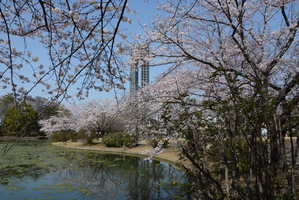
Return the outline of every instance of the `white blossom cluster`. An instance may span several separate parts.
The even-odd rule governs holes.
[[[76,0],[72,1],[64,0],[40,1],[35,0],[33,1],[13,0],[15,1],[2,1],[0,12],[0,61],[1,65],[0,74],[0,89],[10,88],[14,92],[16,96],[22,95],[26,96],[35,88],[42,86],[43,92],[49,95],[55,99],[70,98],[73,92],[68,93],[68,90],[72,87],[77,90],[77,95],[80,100],[89,95],[89,90],[109,91],[113,88],[123,89],[126,78],[123,67],[120,63],[119,57],[117,52],[122,52],[121,40],[117,39],[120,29],[120,22],[125,23],[130,23],[130,19],[125,16],[130,10],[127,6],[127,0],[100,1],[96,0]],[[37,56],[37,50],[32,48],[41,48]],[[120,45],[116,45],[116,39]]]
[[[117,105],[111,100],[104,100],[98,101],[88,102],[80,106],[75,106],[69,107],[66,111],[62,110],[57,116],[52,116],[51,118],[39,121],[39,123],[41,126],[41,131],[43,131],[50,135],[55,132],[68,131],[73,131],[77,132],[81,130],[87,130],[86,134],[90,133],[91,130],[104,130],[108,126],[115,120],[119,113]]]

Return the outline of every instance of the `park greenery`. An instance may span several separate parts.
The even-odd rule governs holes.
[[[170,141],[175,141],[183,160],[183,164],[192,181],[191,187],[198,199],[268,199],[298,199],[299,195],[298,191],[299,113],[299,48],[298,35],[299,19],[298,2],[289,0],[181,0],[161,1],[159,8],[160,13],[150,26],[145,27],[145,34],[129,41],[126,34],[120,30],[121,24],[131,22],[125,15],[132,12],[127,5],[128,0],[90,1],[38,1],[35,5],[29,1],[23,4],[19,0],[0,4],[6,7],[8,11],[0,9],[1,18],[0,25],[6,38],[0,40],[1,63],[6,70],[0,72],[1,87],[12,87],[13,95],[2,96],[1,103],[2,122],[1,129],[10,135],[25,135],[25,128],[32,136],[39,125],[39,132],[49,135],[56,141],[78,140],[90,145],[96,138],[102,138],[106,146],[134,146],[136,141],[144,139],[149,141],[160,150]],[[81,99],[93,89],[100,91],[123,89],[125,81],[130,79],[126,74],[126,66],[136,66],[141,59],[156,67],[167,66],[166,70],[151,84],[147,85],[117,101],[103,99],[63,108],[39,118],[44,112],[39,112],[30,102],[17,100],[26,98],[35,86],[41,84],[52,97],[53,103],[72,97],[68,89],[72,86],[77,86],[77,97]],[[12,48],[11,37],[38,39],[47,49],[52,64],[48,67],[30,63],[39,61],[29,53]],[[24,68],[33,70],[33,77],[26,77],[21,73]],[[24,89],[19,83],[32,83],[32,88]],[[145,44],[149,47],[145,55],[139,44]],[[26,21],[29,16],[33,22]],[[27,68],[23,63],[32,66]]]
[[[117,133],[112,133],[108,135],[103,137],[103,142],[106,146],[111,147],[133,147],[137,145],[138,139],[137,137],[130,133],[115,132]]]
[[[7,109],[4,115],[3,126],[3,130],[4,128],[5,135],[10,135],[14,136],[20,133],[25,127],[28,122],[32,122],[26,127],[26,136],[34,136],[38,135],[39,132],[38,127],[37,120],[34,120],[37,118],[37,114],[30,105],[31,104],[25,104],[20,106],[22,107],[12,106],[11,108]]]
[[[13,93],[9,93],[0,97],[0,136],[32,136],[30,137],[42,136],[45,134],[39,131],[40,127],[37,122],[42,119],[48,118],[51,116],[56,115],[59,109],[63,109],[56,103],[52,103],[48,100],[44,98],[40,97],[28,97],[24,102],[20,99],[14,99]]]

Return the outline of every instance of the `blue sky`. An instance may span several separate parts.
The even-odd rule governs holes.
[[[121,27],[127,29],[127,32],[131,34],[139,34],[137,33],[143,34],[143,30],[140,25],[146,24],[150,25],[158,11],[156,9],[157,3],[153,0],[129,0],[128,2],[129,8],[137,12],[135,16],[130,14],[126,16],[132,20],[132,24],[123,23]],[[49,60],[47,54],[47,49],[43,48],[37,41],[27,40],[26,44],[28,49],[32,52],[32,56],[36,56],[40,58],[38,64],[42,64],[46,66],[49,65]],[[114,98],[114,92],[106,93],[107,92],[90,91],[90,94],[88,98],[85,98],[87,101],[95,99],[108,98]],[[49,97],[46,92],[42,92],[41,87],[37,87],[28,95],[34,96],[38,96]],[[156,75],[160,73],[160,69],[156,67],[150,70],[150,79],[153,80]],[[23,41],[19,39],[12,40],[13,46],[22,46]],[[0,89],[0,96],[5,94],[11,92],[11,88],[8,87],[7,89]],[[24,67],[23,74],[30,74]],[[126,84],[127,88],[126,92],[129,92],[129,84]],[[76,103],[79,100],[75,97],[73,99]],[[24,85],[25,88],[28,89],[29,85]],[[31,64],[37,64],[36,62]]]

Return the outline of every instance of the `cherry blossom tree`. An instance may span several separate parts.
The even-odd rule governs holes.
[[[43,86],[45,91],[55,99],[61,99],[69,96],[68,89],[76,84],[78,92],[77,97],[82,98],[88,94],[90,89],[95,89],[99,91],[109,91],[112,87],[122,88],[125,79],[119,59],[116,53],[120,47],[121,36],[125,37],[120,30],[120,23],[130,23],[130,20],[124,14],[131,11],[127,6],[127,0],[110,0],[106,1],[98,0],[37,0],[33,1],[13,0],[13,1],[0,1],[0,56],[1,69],[0,72],[0,87],[4,89],[10,86],[15,96],[25,96],[39,85]],[[34,54],[31,44],[39,44],[38,48],[44,48],[45,55],[41,58]],[[39,59],[49,59],[47,64]]]
[[[198,77],[198,72],[192,69],[186,70],[180,70],[165,77],[157,77],[155,82],[142,88],[138,91],[136,93],[133,98],[129,98],[125,105],[122,107],[126,107],[126,110],[130,110],[135,112],[135,115],[132,115],[126,123],[127,125],[131,125],[131,130],[128,126],[131,132],[135,132],[132,128],[139,124],[139,132],[141,131],[145,133],[140,135],[145,139],[152,139],[157,138],[159,134],[161,138],[162,137],[168,137],[165,131],[162,131],[161,126],[161,117],[166,102],[174,101],[179,96],[187,93],[191,94],[191,93],[196,91],[202,77]],[[171,135],[172,139],[175,135]],[[133,117],[135,120],[132,120]]]
[[[299,26],[298,7],[294,1],[216,0],[173,0],[161,5],[160,9],[166,12],[163,17],[157,18],[153,24],[153,28],[147,32],[153,47],[151,52],[152,56],[168,64],[173,64],[169,71],[175,71],[182,67],[193,69],[193,73],[174,83],[183,84],[188,78],[189,88],[176,96],[162,100],[161,128],[166,130],[170,135],[179,135],[181,139],[180,146],[182,154],[192,165],[187,167],[195,183],[199,198],[210,199],[234,198],[239,199],[261,199],[292,198],[296,193],[296,168],[299,140],[295,143],[291,137],[290,144],[286,143],[284,135],[292,133],[298,134],[299,77],[298,64],[298,35],[297,31]],[[161,92],[154,101],[164,98],[169,94]],[[157,84],[153,91],[157,93],[162,85]],[[169,83],[165,88],[172,88],[173,84]],[[149,92],[148,96],[143,95],[145,100],[151,97]]]
[[[101,137],[105,134],[109,132],[116,131],[121,131],[123,125],[119,117],[120,111],[118,107],[113,100],[105,100],[89,102],[82,105],[69,107],[66,111],[62,111],[56,116],[52,116],[51,118],[38,121],[41,126],[41,131],[43,131],[50,135],[55,132],[80,132],[86,135],[85,138],[93,138],[94,133],[96,133],[97,137]]]
[[[95,129],[99,136],[103,136],[105,134],[109,132],[116,131],[121,131],[122,125],[120,121],[121,121],[119,117],[120,113],[120,110],[115,101],[108,99],[104,99],[106,100],[102,100],[89,102],[83,105],[77,109],[78,115],[80,119],[84,119],[85,120],[80,120],[77,125],[77,130],[80,129]]]
[[[50,117],[49,119],[44,119],[39,121],[39,126],[40,124],[41,128],[40,130],[48,134],[50,134],[56,132],[66,132],[73,131],[75,130],[76,122],[75,124],[76,118],[76,116],[72,114],[73,113],[68,110],[61,110],[63,111],[59,111],[58,115]]]

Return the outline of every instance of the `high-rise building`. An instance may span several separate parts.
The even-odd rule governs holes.
[[[130,92],[133,93],[138,90],[138,81],[139,83],[138,72],[139,71],[138,68],[137,63],[133,65],[132,64],[130,71],[130,76],[131,80],[130,85]]]
[[[131,80],[130,85],[130,91],[131,95],[134,94],[141,86],[141,88],[149,84],[149,63],[148,59],[149,51],[149,47],[148,43],[146,43],[141,45],[140,45],[133,50],[135,51],[132,51],[131,59],[133,59],[133,63],[130,69],[130,76]],[[140,76],[141,83],[139,83],[139,68],[141,68],[141,78]]]
[[[141,67],[141,87],[143,87],[147,85],[148,83],[149,85],[149,65],[148,61],[144,61]]]

